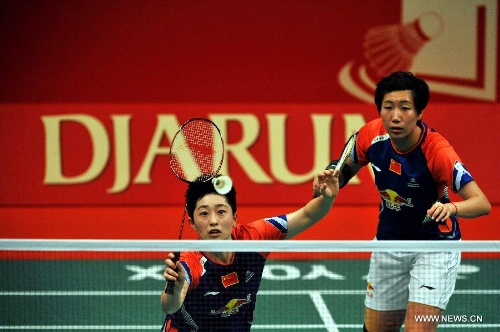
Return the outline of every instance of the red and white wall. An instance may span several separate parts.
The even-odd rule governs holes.
[[[218,2],[58,1],[44,2],[6,1],[1,4],[0,101],[0,238],[64,238],[175,239],[178,234],[185,186],[171,174],[168,164],[169,138],[185,120],[199,115],[216,121],[223,133],[227,149],[223,172],[233,178],[238,194],[240,223],[292,211],[311,198],[311,177],[339,154],[348,135],[379,115],[370,100],[386,56],[396,61],[397,69],[410,70],[427,80],[433,93],[423,120],[447,137],[494,206],[490,216],[462,221],[464,239],[499,239],[500,180],[497,174],[500,107],[498,36],[498,1],[422,1],[416,8],[411,1],[324,1],[294,2],[245,1],[222,4]],[[367,168],[341,192],[330,214],[314,228],[299,236],[303,239],[372,239],[375,233],[379,197]],[[385,49],[377,52],[367,38]],[[185,238],[194,238],[194,232],[185,229]]]

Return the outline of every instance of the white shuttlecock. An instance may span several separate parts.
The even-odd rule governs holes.
[[[230,177],[222,175],[223,176],[219,176],[212,179],[212,183],[217,193],[221,195],[224,195],[230,192],[232,188],[232,181]]]
[[[411,68],[414,59],[419,50],[427,43],[431,40],[436,38],[443,30],[444,26],[443,18],[439,14],[432,12],[427,12],[416,19],[404,25],[395,24],[376,27],[368,30],[364,37],[363,45],[365,58],[368,66],[378,77],[383,77],[395,71],[407,71]]]

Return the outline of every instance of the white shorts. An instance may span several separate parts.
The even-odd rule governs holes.
[[[454,289],[460,262],[460,252],[430,252],[396,253],[374,252],[371,256],[365,304],[370,309],[383,311],[396,310],[406,310],[408,301],[424,304],[445,310]]]

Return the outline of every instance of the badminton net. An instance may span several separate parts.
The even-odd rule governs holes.
[[[253,331],[307,330],[322,331],[358,331],[362,329],[365,296],[370,290],[367,279],[371,253],[397,252],[436,253],[442,252],[461,253],[462,257],[455,289],[444,315],[437,317],[421,317],[417,319],[440,319],[440,329],[452,331],[500,331],[500,259],[500,241],[256,241],[123,241],[101,240],[0,240],[0,330],[42,330],[47,331],[73,330],[115,331],[134,330],[159,330],[165,317],[160,305],[160,296],[165,286],[163,275],[165,254],[171,251],[205,251],[270,252],[262,277],[261,285],[257,298]]]

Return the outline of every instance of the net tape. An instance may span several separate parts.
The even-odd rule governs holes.
[[[292,240],[288,241],[268,240],[209,241],[191,240],[104,240],[100,239],[84,240],[69,239],[65,240],[27,239],[0,239],[0,250],[7,251],[89,251],[104,252],[109,251],[132,252],[156,252],[179,251],[223,251],[246,252],[372,252],[384,252],[399,251],[410,252],[433,252],[452,251],[475,252],[500,252],[500,240],[494,240],[482,241],[478,240],[448,241],[385,241],[363,240],[356,241],[346,240]]]

